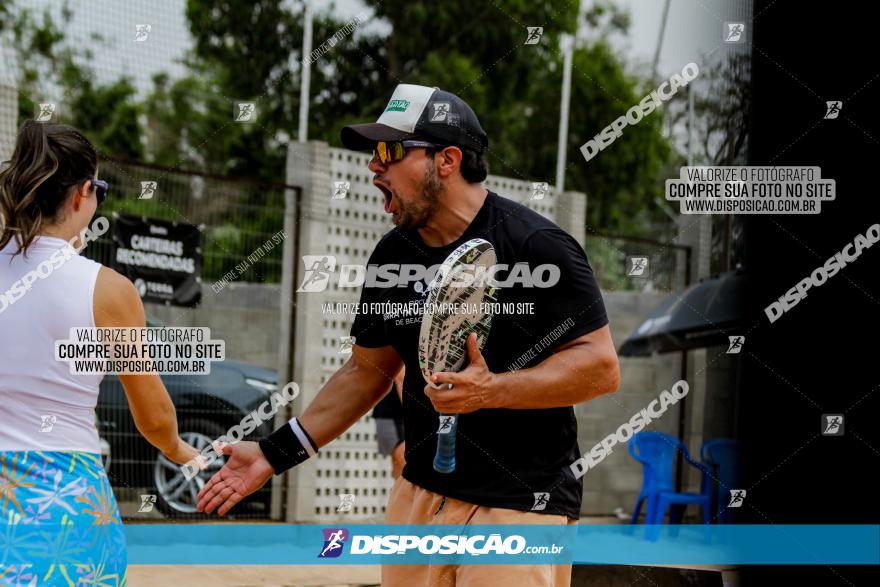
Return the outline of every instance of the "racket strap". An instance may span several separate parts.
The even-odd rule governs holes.
[[[277,475],[299,464],[317,453],[316,444],[301,425],[296,418],[292,418],[288,423],[259,441],[259,447]]]

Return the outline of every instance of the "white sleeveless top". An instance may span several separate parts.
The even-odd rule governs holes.
[[[81,256],[63,239],[39,235],[25,254],[11,256],[18,249],[14,237],[0,252],[0,404],[0,451],[23,451],[28,450],[101,452],[95,421],[95,411],[102,374],[76,375],[70,373],[68,363],[55,360],[55,341],[68,339],[71,327],[94,327],[93,297],[100,264]],[[30,280],[19,281],[29,273],[39,275],[27,291],[21,286]]]

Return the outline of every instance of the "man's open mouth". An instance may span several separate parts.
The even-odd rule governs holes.
[[[384,185],[379,183],[374,180],[374,185],[383,193],[385,200],[384,206],[384,210],[386,213],[390,212],[390,208],[392,199],[392,193],[390,189]]]

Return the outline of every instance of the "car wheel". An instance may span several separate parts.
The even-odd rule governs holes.
[[[109,442],[102,437],[99,437],[100,455],[102,463],[105,473],[109,474],[110,469],[111,453],[111,446]]]
[[[169,460],[160,451],[156,458],[153,469],[153,484],[157,491],[157,506],[165,514],[172,517],[193,517],[200,514],[196,511],[198,493],[205,484],[224,464],[226,458],[221,455],[210,463],[207,468],[191,479],[186,479],[180,466]],[[204,420],[193,420],[182,424],[180,438],[200,452],[227,431],[217,423]]]

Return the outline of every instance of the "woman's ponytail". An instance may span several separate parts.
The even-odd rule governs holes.
[[[97,156],[93,146],[79,131],[66,125],[41,123],[31,120],[24,122],[19,132],[12,158],[0,173],[0,250],[13,238],[17,241],[18,249],[15,254],[25,252],[46,224],[63,221],[58,215],[71,187],[87,179],[93,178],[97,170]]]

